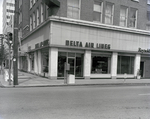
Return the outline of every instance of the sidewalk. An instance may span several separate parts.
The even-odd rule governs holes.
[[[20,71],[18,71],[18,85],[13,86],[13,82],[12,81],[10,86],[8,81],[5,81],[4,77],[1,73],[0,78],[0,87],[47,87],[64,86],[76,86],[93,85],[123,85],[121,86],[130,85],[150,85],[150,79],[125,79],[127,80],[121,79],[89,79],[91,80],[83,79],[77,79],[75,80],[75,84],[66,84],[64,83],[64,79],[62,79],[54,80],[38,76],[28,73]]]

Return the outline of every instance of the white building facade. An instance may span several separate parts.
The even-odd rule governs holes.
[[[12,16],[14,16],[15,6],[15,0],[3,0],[3,34],[7,34],[7,32],[11,32],[12,31],[12,27],[8,24],[11,24],[9,23],[11,19]]]
[[[148,28],[150,19],[149,18],[149,12],[150,10],[146,8],[150,4],[145,0],[141,0],[137,1],[129,0],[125,2],[124,0],[120,0],[120,4],[115,0],[47,0],[35,2],[35,0],[29,0],[29,11],[28,24],[24,25],[22,30],[21,49],[24,53],[20,53],[19,62],[19,69],[27,71],[38,75],[45,76],[51,79],[55,79],[64,78],[64,73],[65,63],[70,64],[70,69],[67,73],[74,75],[76,79],[79,78],[85,79],[104,78],[114,79],[115,78],[124,78],[125,75],[128,78],[136,78],[138,70],[141,70],[141,78],[150,78],[150,33]],[[143,3],[146,7],[142,8]],[[22,16],[28,14],[22,13]],[[23,24],[24,20],[23,18],[22,22]]]
[[[69,74],[74,74],[76,78],[83,78],[87,79],[98,78],[123,78],[126,73],[128,78],[136,78],[138,69],[141,69],[142,77],[146,78],[150,77],[150,69],[149,71],[150,63],[150,55],[149,57],[150,49],[150,33],[147,31],[120,27],[116,26],[106,25],[78,20],[69,19],[51,16],[45,24],[31,32],[29,36],[24,39],[22,48],[26,53],[28,64],[28,71],[42,76],[44,72],[48,72],[47,75],[50,79],[55,79],[64,77],[64,63],[67,62],[70,64],[70,69]]]

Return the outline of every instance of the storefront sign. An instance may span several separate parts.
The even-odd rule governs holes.
[[[48,46],[49,44],[49,39],[46,40],[39,43],[35,44],[35,49],[45,46]]]
[[[150,53],[150,49],[143,49],[139,48],[138,51],[138,52],[145,53]]]
[[[80,47],[93,48],[106,49],[110,49],[110,44],[103,44],[97,43],[95,44],[90,42],[86,42],[83,46],[83,43],[80,41],[72,41],[66,40],[66,46],[71,46]]]

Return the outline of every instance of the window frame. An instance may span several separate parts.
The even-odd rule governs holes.
[[[30,16],[30,31],[32,31],[33,27],[33,18],[34,17]]]
[[[137,21],[138,9],[134,8],[130,8],[129,19],[129,27],[132,28],[137,28]],[[130,26],[130,23],[131,19],[135,19],[134,18],[130,18],[131,12],[131,10],[136,10],[136,14],[135,12],[136,16],[135,21],[135,26],[134,27]]]
[[[122,26],[123,27],[127,27],[128,19],[129,8],[125,6],[120,6],[120,19],[121,21],[121,8],[125,8],[126,10],[125,20],[126,20],[125,26]],[[121,26],[120,23],[120,21],[119,22],[119,26]]]
[[[114,12],[114,3],[108,2],[106,2],[105,11],[105,19],[104,23],[106,24],[113,25]],[[106,15],[107,17],[106,12],[107,8],[107,4],[111,5],[112,7],[111,22],[112,23],[106,23]]]
[[[81,0],[78,0],[79,2],[78,8],[79,12],[78,10],[79,14],[78,12],[78,18],[74,18],[72,14],[71,18],[69,15],[68,17],[68,7],[72,7],[73,9],[73,5],[71,6],[68,5],[68,0],[67,1],[67,18],[78,19],[80,19],[81,9]],[[73,13],[73,12],[72,11],[72,13]]]
[[[93,6],[93,20],[94,22],[98,22],[102,23],[103,15],[103,4],[104,6],[103,1],[101,1],[97,2],[99,1],[94,1]],[[100,21],[98,21],[94,20],[94,12],[98,12],[97,13],[101,14],[100,19],[101,17]],[[99,6],[101,3],[101,8],[100,12],[96,11],[94,11],[94,5],[97,3],[99,3]]]
[[[40,13],[41,17],[40,22],[42,23],[44,20],[44,5],[45,4],[41,3],[41,9]]]
[[[33,12],[33,30],[36,26],[36,19],[35,12]]]
[[[39,8],[37,8],[36,15],[37,27],[40,23],[39,14]]]

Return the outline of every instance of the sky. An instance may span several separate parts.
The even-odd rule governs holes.
[[[3,20],[2,16],[3,12],[2,14],[2,6],[3,0],[0,0],[0,34],[2,34],[2,18]]]

